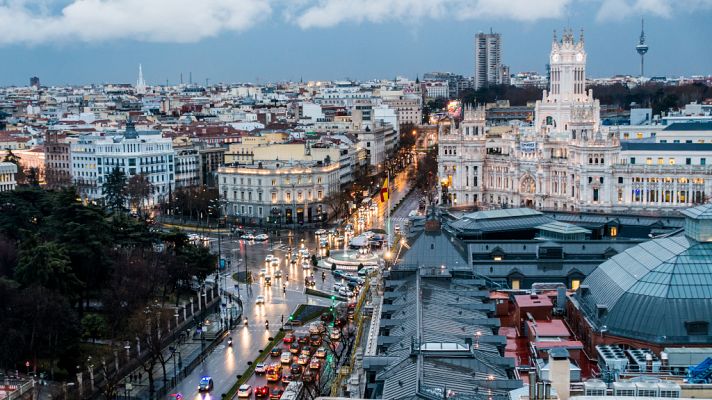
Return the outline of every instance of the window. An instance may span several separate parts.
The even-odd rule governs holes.
[[[322,198],[322,191],[318,191],[317,196],[318,200],[321,200]]]
[[[623,184],[623,177],[619,177],[618,179],[618,183],[621,184]]]
[[[686,165],[691,165],[691,158],[686,158],[686,162],[685,160]]]
[[[276,193],[272,193],[271,196],[271,198],[272,202],[276,202],[277,198]]]
[[[664,158],[660,157],[658,157],[657,162],[658,165],[663,165],[664,163]]]
[[[650,157],[646,158],[646,165],[652,165],[652,159],[653,158]]]
[[[272,179],[271,184],[273,186],[277,185],[276,184],[276,179]]]
[[[580,284],[580,279],[572,279],[571,282],[571,288],[572,290],[576,290],[579,288]]]
[[[615,237],[617,236],[617,232],[618,230],[616,226],[611,226],[610,229],[610,235],[611,237]]]
[[[701,158],[700,161],[700,165],[706,165],[706,158]]]
[[[675,159],[673,158],[669,158],[669,165],[675,165]]]
[[[511,288],[514,290],[519,290],[520,288],[520,280],[518,279],[512,279],[511,282]]]
[[[291,194],[292,193],[288,192],[286,194],[286,199],[287,201],[291,201]]]

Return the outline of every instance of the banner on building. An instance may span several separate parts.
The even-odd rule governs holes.
[[[521,142],[520,145],[520,151],[529,153],[531,152],[535,152],[537,148],[537,146],[536,142]]]

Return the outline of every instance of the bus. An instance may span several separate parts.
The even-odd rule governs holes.
[[[301,393],[303,386],[303,382],[293,381],[287,385],[282,395],[281,400],[297,400]]]

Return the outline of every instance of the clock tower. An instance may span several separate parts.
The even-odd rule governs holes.
[[[565,30],[560,42],[557,40],[555,32],[550,57],[551,75],[549,93],[551,99],[557,102],[578,101],[586,101],[585,82],[586,54],[584,47],[583,30],[581,33],[579,41],[575,43],[572,30]]]

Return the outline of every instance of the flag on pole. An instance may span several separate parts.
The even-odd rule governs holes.
[[[388,186],[389,181],[387,177],[381,189],[380,195],[381,199],[382,202],[386,202],[388,200],[389,194],[389,184]]]

